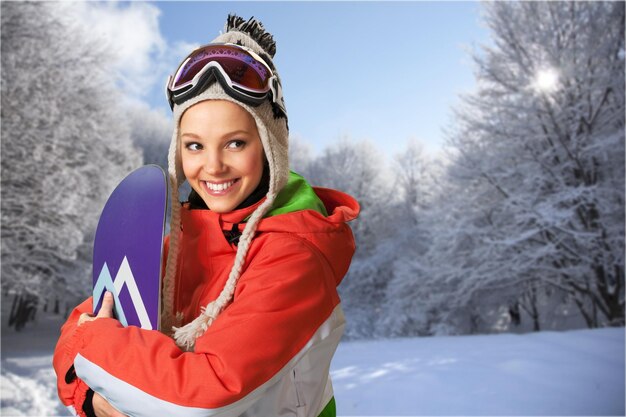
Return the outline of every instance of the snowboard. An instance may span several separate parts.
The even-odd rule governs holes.
[[[94,315],[100,310],[105,291],[111,291],[114,298],[114,316],[125,326],[136,326],[146,329],[158,330],[160,321],[160,301],[162,256],[167,196],[167,182],[165,173],[158,165],[146,165],[132,172],[123,179],[114,190],[106,202],[98,222],[93,247],[93,293]]]

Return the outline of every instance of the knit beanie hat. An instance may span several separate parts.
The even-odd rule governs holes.
[[[202,335],[231,300],[238,280],[241,274],[245,259],[259,221],[271,207],[277,195],[287,182],[289,173],[288,152],[288,127],[286,115],[276,109],[269,99],[256,107],[245,104],[228,95],[216,80],[196,96],[178,105],[174,105],[173,112],[175,126],[169,150],[168,163],[168,170],[172,191],[172,207],[170,240],[163,285],[161,329],[167,334],[171,328],[174,332],[173,337],[181,348],[192,350],[196,339]],[[224,288],[217,298],[201,309],[200,315],[189,323],[181,327],[172,327],[180,324],[181,317],[173,311],[173,303],[179,244],[179,229],[181,222],[181,205],[179,201],[179,187],[185,180],[181,162],[179,129],[180,121],[184,112],[193,105],[204,100],[226,100],[236,103],[247,111],[254,118],[269,167],[269,189],[264,202],[258,206],[248,219],[238,243],[235,260]],[[261,22],[251,18],[247,21],[235,15],[229,15],[223,33],[210,43],[234,43],[251,49],[265,60],[277,77],[278,75],[271,60],[275,53],[276,47],[271,34],[266,32]]]

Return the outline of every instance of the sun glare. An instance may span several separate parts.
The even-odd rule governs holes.
[[[557,87],[558,81],[559,76],[557,71],[551,68],[546,69],[542,69],[537,72],[533,83],[533,87],[540,92],[550,92],[554,91]]]

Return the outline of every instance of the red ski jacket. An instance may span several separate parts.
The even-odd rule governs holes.
[[[359,211],[359,204],[349,195],[329,189],[314,188],[328,215],[312,209],[296,210],[263,218],[259,223],[232,301],[202,336],[197,339],[194,352],[186,352],[177,347],[171,338],[157,331],[123,326],[116,320],[102,318],[76,326],[80,313],[93,311],[91,297],[76,308],[62,328],[53,361],[58,378],[58,393],[61,400],[74,414],[84,416],[82,407],[88,387],[99,393],[121,412],[131,416],[261,416],[266,417],[334,415],[334,399],[329,374],[330,361],[343,332],[344,320],[336,287],[347,272],[355,247],[353,235],[346,222],[355,218]],[[243,222],[265,198],[252,206],[228,213],[219,214],[209,210],[182,210],[182,225],[175,295],[175,311],[183,315],[183,324],[197,317],[201,308],[217,297],[223,288],[234,260],[237,247],[227,242],[224,232]]]

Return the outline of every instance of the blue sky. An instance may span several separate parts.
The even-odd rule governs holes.
[[[402,150],[407,140],[412,137],[423,143],[428,150],[437,151],[443,142],[442,128],[451,121],[451,106],[458,101],[458,94],[474,87],[473,69],[467,48],[488,42],[488,32],[480,21],[480,2],[434,2],[160,2],[144,3],[142,9],[153,8],[153,29],[161,39],[151,55],[160,64],[153,64],[159,80],[142,91],[139,98],[164,112],[169,111],[164,98],[164,79],[194,46],[210,42],[222,30],[227,14],[232,11],[246,18],[253,15],[262,21],[277,41],[277,52],[274,61],[281,75],[290,122],[291,133],[310,143],[317,153],[344,134],[356,139],[369,139],[381,152],[391,155]],[[119,3],[101,8],[133,9],[139,5],[131,3]],[[168,52],[162,53],[166,44]]]

